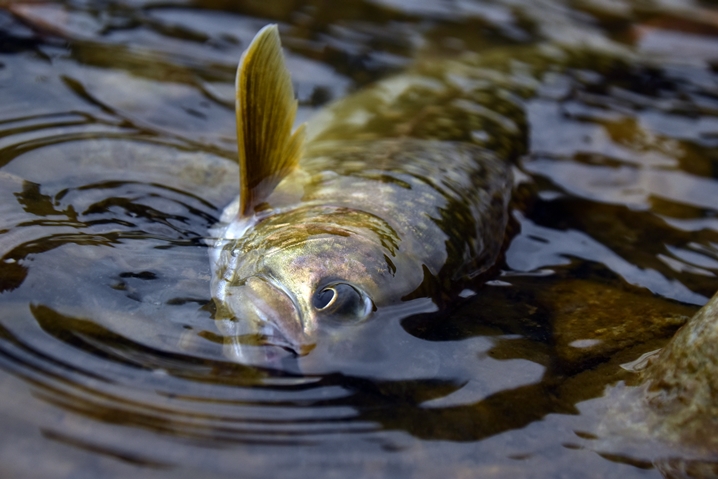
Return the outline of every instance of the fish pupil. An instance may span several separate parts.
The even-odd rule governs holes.
[[[332,288],[325,288],[314,295],[313,306],[318,310],[322,310],[326,308],[335,299],[336,291]]]

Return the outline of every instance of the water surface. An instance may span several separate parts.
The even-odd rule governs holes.
[[[718,288],[718,11],[710,2],[484,1],[417,2],[352,0],[337,6],[318,1],[238,2],[204,1],[0,2],[0,327],[0,475],[11,477],[307,477],[557,477],[663,477],[666,466],[640,451],[625,454],[595,432],[610,402],[604,390],[633,376],[619,366],[661,346]],[[417,61],[500,47],[522,48],[543,42],[627,49],[643,58],[599,73],[590,69],[543,74],[538,95],[527,104],[531,152],[516,166],[512,235],[497,276],[442,318],[411,317],[388,324],[374,342],[375,358],[306,376],[289,366],[277,369],[240,364],[223,355],[223,339],[212,318],[206,238],[224,207],[236,194],[233,82],[237,59],[256,31],[268,22],[279,22],[304,121],[325,104]]]

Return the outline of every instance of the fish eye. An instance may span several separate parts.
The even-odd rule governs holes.
[[[343,283],[338,283],[326,286],[316,292],[312,300],[312,304],[316,310],[330,318],[341,322],[350,321],[357,321],[365,318],[371,309],[371,302],[368,297],[349,284]]]
[[[327,287],[316,293],[313,300],[313,305],[317,310],[321,311],[330,306],[330,304],[334,302],[337,293],[335,289],[331,287]]]

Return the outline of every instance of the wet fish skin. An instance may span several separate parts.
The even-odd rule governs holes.
[[[302,174],[308,175],[302,202],[283,211],[267,210],[270,214],[239,240],[226,244],[227,254],[241,258],[234,267],[235,277],[247,278],[259,273],[282,285],[298,298],[308,298],[325,284],[338,281],[354,285],[366,293],[376,308],[406,300],[423,284],[424,290],[418,294],[435,297],[450,290],[453,283],[491,266],[501,246],[507,218],[506,208],[511,185],[509,167],[472,145],[415,140],[404,140],[366,144],[325,145],[330,151],[303,166]],[[456,166],[464,165],[466,176],[453,182],[444,177],[441,184],[432,178],[441,178],[441,161],[449,157]],[[359,167],[353,174],[345,170],[327,172],[321,165],[336,158],[347,158],[358,154],[356,162]],[[312,322],[304,324],[304,333],[316,332],[320,321],[306,300],[302,304],[302,314]],[[378,171],[359,166],[364,162],[384,157],[386,166]],[[470,204],[460,203],[458,192],[474,201]],[[433,288],[426,290],[428,279]]]
[[[533,75],[513,74],[500,53],[426,64],[346,98],[322,111],[307,127],[307,146],[296,170],[291,171],[250,217],[237,221],[238,202],[228,207],[216,232],[221,236],[213,250],[215,279],[212,286],[218,305],[218,317],[227,324],[248,323],[264,333],[266,342],[286,347],[301,355],[310,351],[318,340],[331,339],[335,331],[352,333],[351,327],[396,306],[423,298],[438,302],[492,264],[502,243],[511,184],[510,163],[525,151],[527,142],[522,100],[534,91]],[[612,405],[599,432],[604,439],[628,438],[632,445],[641,442],[667,444],[669,455],[685,449],[692,456],[713,459],[718,448],[718,374],[718,294],[678,334],[641,375],[639,388],[620,388],[611,394]],[[359,313],[343,318],[324,314],[314,301],[325,286],[348,284],[357,291]],[[598,55],[571,64],[603,62],[609,71],[616,57]],[[543,60],[535,57],[526,63],[541,71]],[[592,64],[592,71],[601,71],[603,66]]]
[[[263,334],[267,343],[283,346],[299,354],[307,353],[321,337],[331,336],[379,315],[386,307],[395,307],[414,299],[428,298],[441,305],[463,288],[468,280],[492,267],[503,243],[512,182],[511,163],[526,150],[527,132],[521,95],[533,87],[516,81],[510,73],[488,68],[476,57],[450,62],[427,63],[349,97],[327,108],[308,125],[306,146],[299,163],[254,210],[251,216],[241,217],[239,199],[225,210],[221,223],[213,231],[218,238],[212,251],[213,275],[212,290],[221,324],[236,329],[229,321],[243,322],[242,330]],[[318,308],[318,296],[339,285],[343,292],[341,312]]]

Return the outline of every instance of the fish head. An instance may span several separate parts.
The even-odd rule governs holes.
[[[299,223],[294,226],[294,238],[290,241],[273,234],[265,235],[263,246],[255,244],[237,257],[230,280],[219,281],[215,296],[224,316],[242,324],[243,330],[261,336],[261,344],[278,346],[299,356],[306,355],[320,343],[325,344],[344,340],[376,317],[380,309],[397,301],[406,292],[416,287],[416,274],[409,274],[411,269],[410,261],[400,255],[396,255],[374,236],[364,231],[351,231],[342,228]]]

